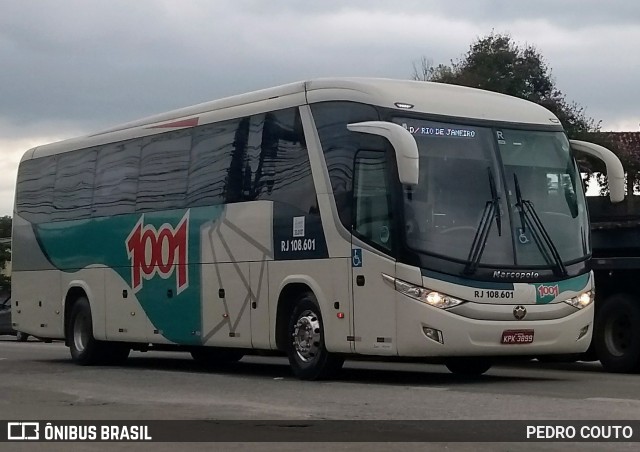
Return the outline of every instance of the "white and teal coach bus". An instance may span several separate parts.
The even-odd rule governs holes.
[[[122,125],[99,133],[27,150],[19,166],[13,224],[13,328],[44,339],[64,339],[78,364],[112,363],[125,359],[131,350],[179,348],[190,352],[195,359],[212,363],[230,362],[256,350],[287,353],[294,375],[304,379],[326,378],[341,367],[345,357],[356,355],[421,358],[444,363],[454,373],[483,374],[497,357],[585,352],[592,337],[594,281],[589,270],[590,235],[582,183],[569,142],[556,116],[538,105],[507,96],[462,87],[422,82],[367,79],[323,79],[291,84],[193,106]],[[604,149],[583,143],[581,147],[607,162],[612,200],[623,196],[618,160]]]

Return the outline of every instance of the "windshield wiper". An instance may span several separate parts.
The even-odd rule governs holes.
[[[555,264],[554,273],[558,276],[567,276],[567,270],[556,247],[539,217],[531,201],[523,199],[521,192],[517,176],[514,172],[514,180],[516,196],[516,206],[519,210],[522,228],[522,234],[526,232],[525,225],[528,225],[534,241],[548,264],[552,265]]]
[[[490,167],[487,167],[490,187],[492,196],[492,200],[486,202],[481,219],[476,231],[467,260],[467,263],[464,269],[464,274],[469,275],[475,273],[479,265],[493,222],[493,218],[495,218],[499,237],[502,229],[499,202],[500,199],[497,193],[496,185]]]
[[[496,224],[498,231],[498,235],[501,236],[502,226],[501,221],[501,217],[499,203],[500,198],[498,197],[495,181],[490,168],[487,168],[488,172],[489,179],[491,192],[492,196],[492,202],[495,208],[495,216]]]

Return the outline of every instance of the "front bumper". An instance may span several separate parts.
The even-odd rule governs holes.
[[[494,356],[499,357],[556,354],[571,354],[585,352],[590,345],[593,327],[594,304],[561,318],[542,320],[481,320],[464,317],[441,309],[429,306],[401,294],[397,294],[397,329],[398,333],[397,348],[399,356],[430,357],[469,356]],[[506,330],[534,330],[534,342],[527,344],[501,344],[502,333]],[[424,327],[436,329],[441,332],[442,343],[426,337]],[[578,339],[580,332],[587,326],[589,331]],[[527,309],[535,312],[537,305],[526,305]],[[504,305],[504,309],[512,310],[516,305]]]

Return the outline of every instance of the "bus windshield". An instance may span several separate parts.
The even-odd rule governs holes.
[[[412,133],[418,145],[420,157],[420,180],[418,185],[404,190],[404,214],[407,245],[416,251],[452,260],[465,262],[471,259],[473,249],[482,250],[477,258],[480,265],[499,267],[527,266],[553,268],[564,263],[582,260],[589,254],[587,217],[580,177],[571,154],[568,140],[562,132],[548,132],[481,127],[400,118],[399,123]],[[492,217],[483,221],[489,210]],[[481,229],[489,230],[482,236]]]

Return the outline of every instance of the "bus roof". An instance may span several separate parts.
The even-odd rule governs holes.
[[[406,111],[407,106],[412,106],[409,111],[455,118],[466,118],[528,125],[559,126],[559,121],[550,111],[534,103],[507,95],[461,86],[419,81],[367,78],[326,78],[293,83],[211,101],[129,122],[89,135],[33,148],[25,153],[22,160],[160,133],[206,123],[256,114],[272,110],[320,102],[337,100],[359,102]]]

